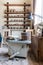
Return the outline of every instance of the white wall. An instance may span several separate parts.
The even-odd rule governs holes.
[[[5,24],[4,20],[5,21],[4,15],[4,11],[6,7],[3,5],[7,2],[14,4],[19,3],[25,3],[23,2],[27,3],[31,3],[32,5],[31,4],[31,9],[33,9],[32,6],[33,8],[32,4],[33,6],[33,0],[0,0],[0,28]],[[18,34],[20,34],[19,32]],[[15,34],[16,36],[16,33]]]

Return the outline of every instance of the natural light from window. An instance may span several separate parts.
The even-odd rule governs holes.
[[[42,0],[36,0],[35,10],[35,14],[41,16],[41,12],[42,6]],[[35,25],[41,22],[41,18],[37,16],[35,16],[35,21],[34,25]]]

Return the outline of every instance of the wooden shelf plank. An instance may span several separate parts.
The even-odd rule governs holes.
[[[29,12],[5,12],[5,14],[29,14]]]
[[[23,21],[28,22],[29,22],[33,19],[29,19],[27,20],[16,20],[4,21],[7,22],[25,22]]]
[[[26,29],[11,29],[10,30],[15,31],[19,31],[28,30]]]
[[[31,4],[4,4],[4,6],[31,6]]]
[[[3,16],[6,18],[27,18],[27,16]]]
[[[27,24],[5,24],[5,26],[29,26],[30,24],[31,23]]]

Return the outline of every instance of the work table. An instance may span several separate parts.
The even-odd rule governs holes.
[[[8,46],[9,52],[7,53],[11,56],[18,52],[20,53],[15,56],[17,56],[25,58],[27,57],[27,53],[29,49],[29,45],[28,47],[27,44],[30,45],[31,45],[31,41],[29,40],[21,40],[23,41],[19,40],[7,40],[8,45],[9,47]]]
[[[21,40],[23,41],[19,40],[7,40],[8,43],[13,43],[11,44],[15,43],[14,44],[16,43],[21,44],[31,44],[31,40]]]

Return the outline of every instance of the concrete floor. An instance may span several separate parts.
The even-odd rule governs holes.
[[[23,59],[15,58],[11,60],[9,60],[9,56],[7,55],[2,55],[1,53],[0,58],[0,65],[43,65],[43,62],[37,62],[34,58],[32,54],[31,53],[31,57],[30,58],[30,54],[30,53],[26,55],[28,55],[26,59]]]
[[[40,63],[36,62],[33,58],[30,58],[30,55],[27,59],[23,59],[15,58],[13,60],[9,60],[9,57],[5,55],[0,55],[0,65],[43,65],[43,63],[41,61]]]

